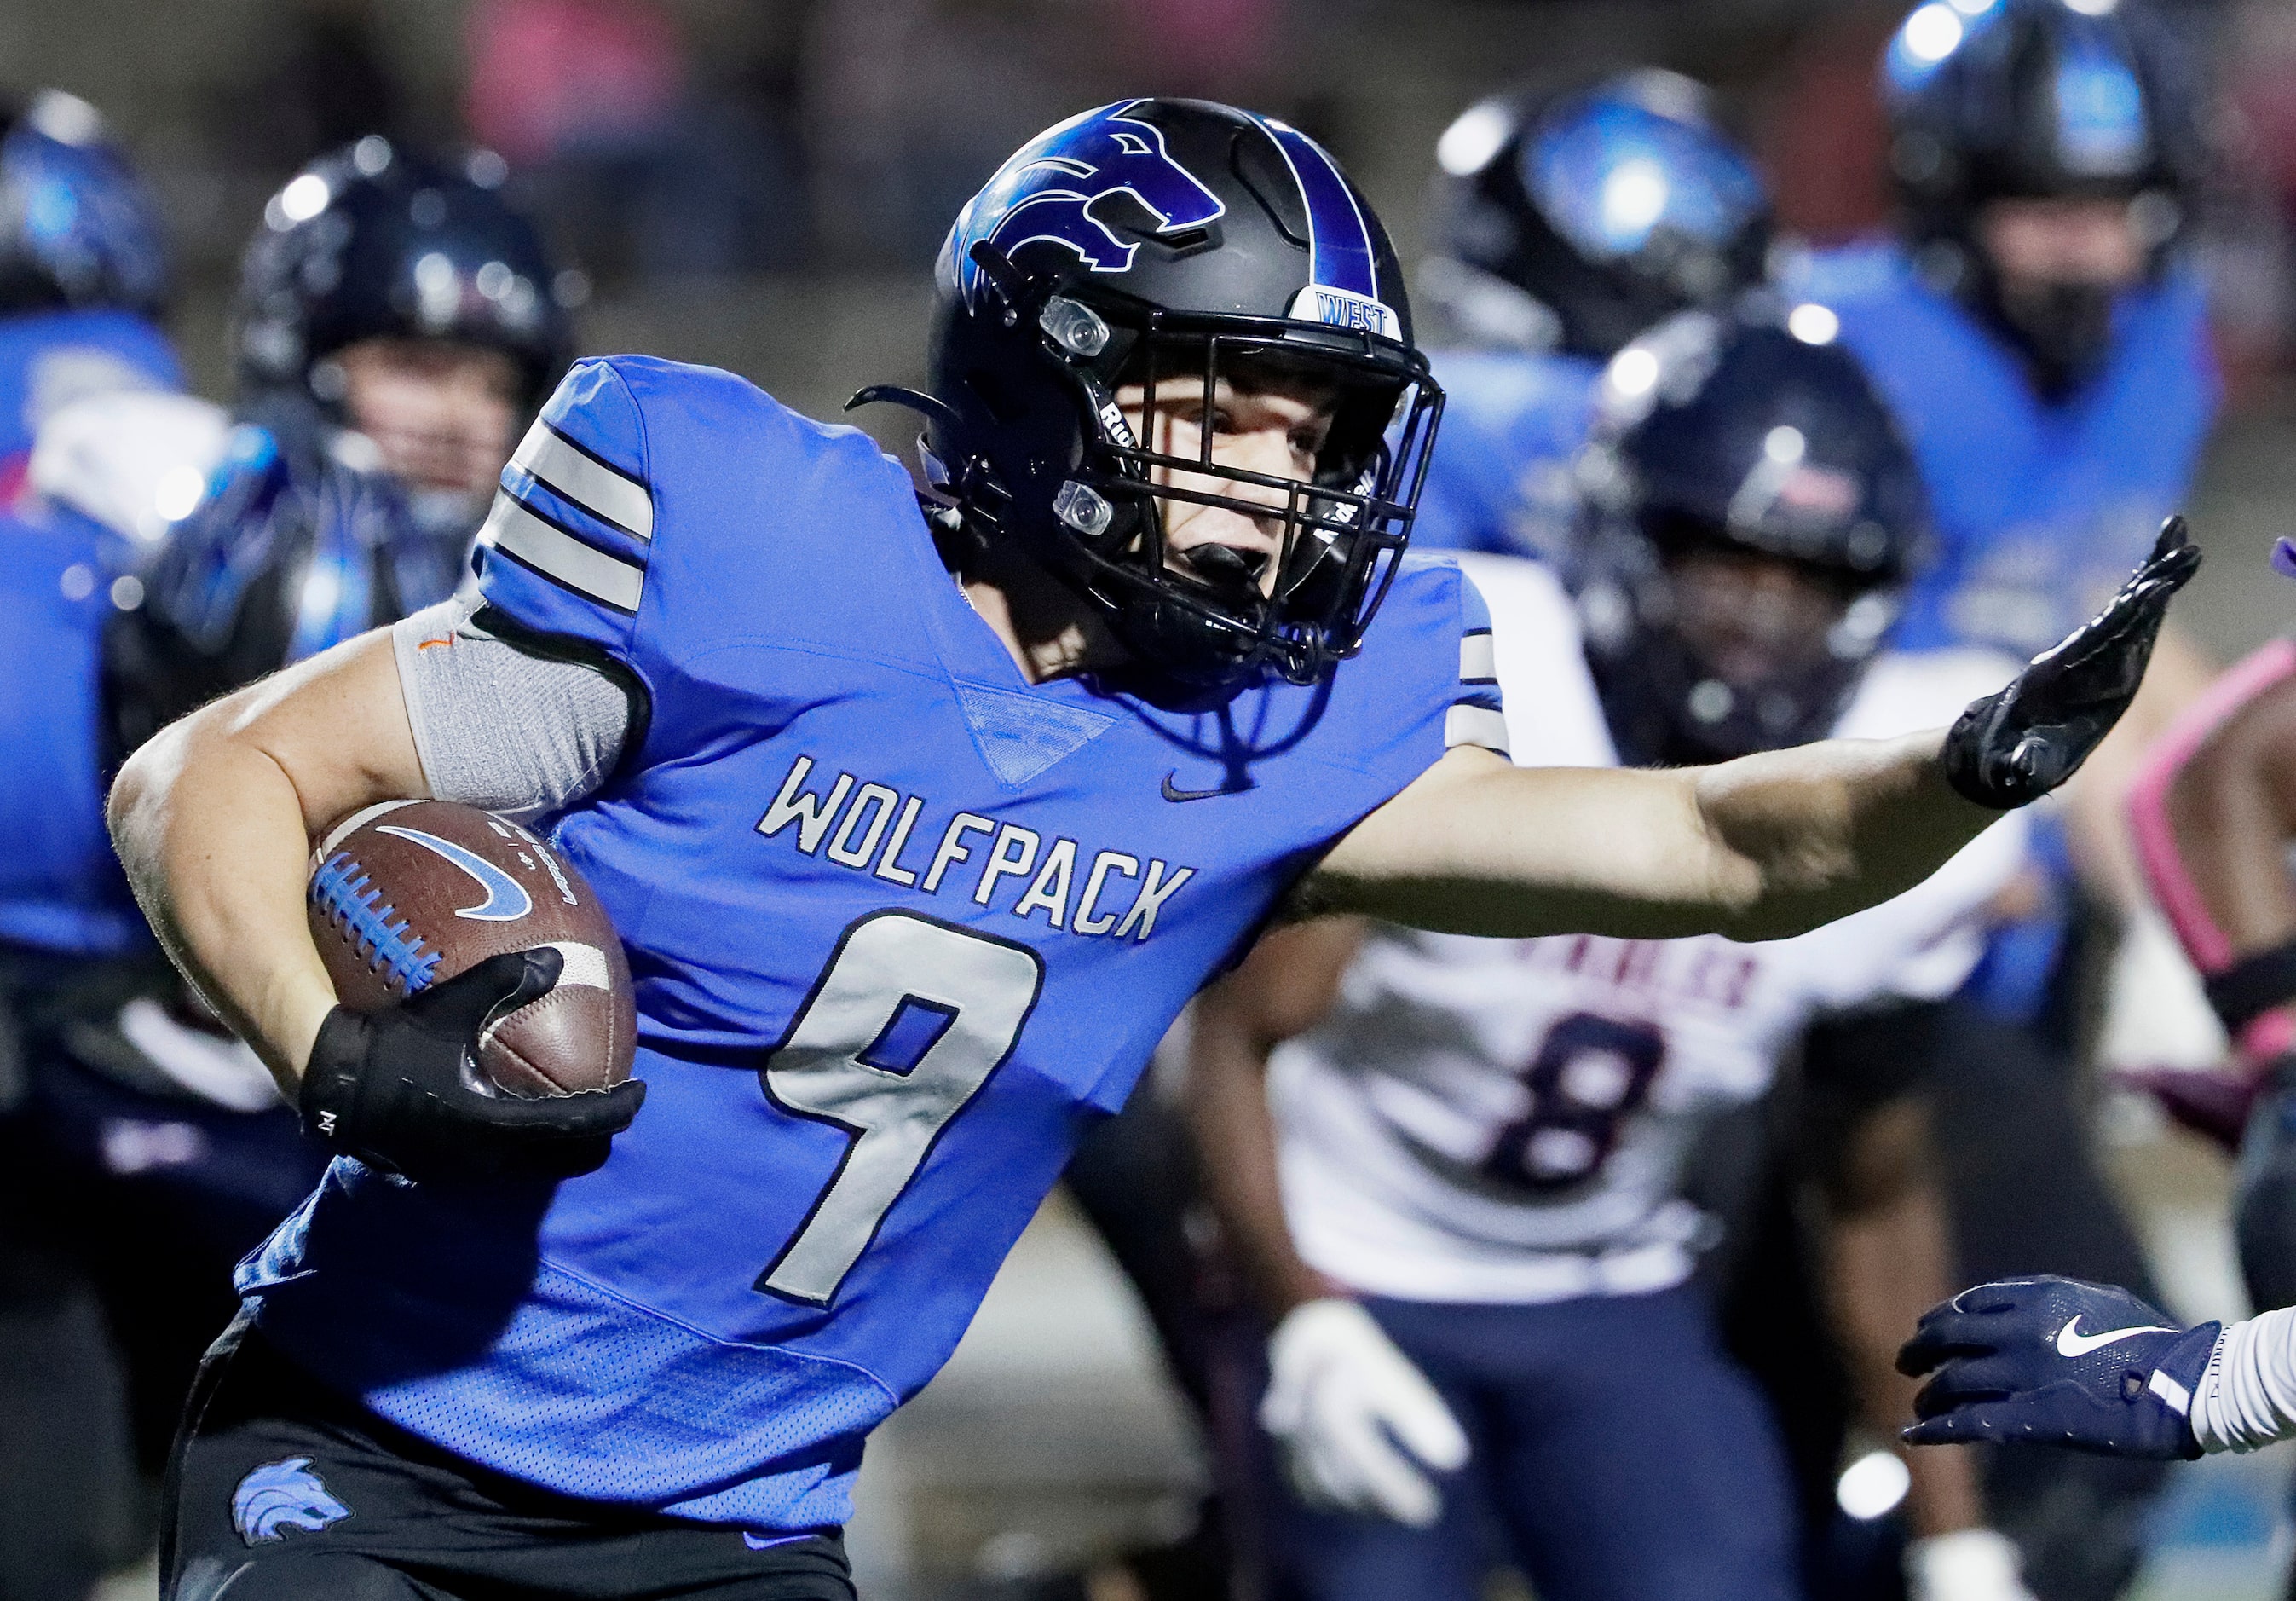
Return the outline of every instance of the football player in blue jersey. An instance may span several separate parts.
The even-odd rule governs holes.
[[[2058,0],[2009,0],[1966,8],[1939,2],[1910,12],[1880,63],[1899,215],[1894,237],[1818,255],[1794,288],[1825,307],[1906,427],[1934,509],[1936,558],[1910,594],[1898,636],[1906,646],[1979,643],[2026,653],[2092,604],[2190,486],[2218,399],[2201,281],[2181,250],[2202,163],[2194,95],[2166,18],[2143,0],[2103,8]],[[1933,1080],[1966,1269],[1984,1278],[2052,1268],[2149,1290],[2136,1242],[2087,1155],[2074,1087],[2077,945],[2112,936],[2103,908],[2141,903],[2120,806],[2139,753],[2212,672],[2195,646],[2170,628],[2132,718],[2037,834],[2036,867],[1940,1037]],[[2116,1594],[2136,1563],[2140,1503],[2158,1477],[2133,1466],[2082,1465],[2072,1474],[2008,1457],[1989,1464],[2000,1513],[2025,1540],[2038,1589],[2069,1600]],[[2031,1184],[2032,1152],[2044,1146],[2062,1155],[2048,1187]],[[2100,1499],[2069,1518],[2079,1480]]]
[[[564,364],[565,323],[548,299],[550,267],[525,222],[466,175],[370,140],[313,167],[275,197],[249,257],[235,331],[242,352],[239,430],[184,397],[119,390],[76,402],[44,423],[14,533],[10,592],[43,626],[11,629],[22,682],[47,691],[8,701],[18,751],[37,750],[0,790],[0,831],[27,847],[10,857],[0,899],[28,1073],[9,1184],[31,1196],[71,1262],[92,1276],[123,1358],[136,1457],[156,1479],[201,1351],[231,1311],[230,1268],[308,1193],[323,1167],[258,1062],[183,992],[150,940],[102,832],[102,776],[156,726],[215,695],[453,593],[520,418],[537,406]],[[146,524],[186,474],[190,494],[157,529]],[[11,1449],[36,1445],[26,1430],[9,1431]]]
[[[67,1235],[72,1209],[33,1178],[42,1139],[33,1113],[41,1003],[60,975],[115,977],[150,945],[102,832],[102,776],[94,752],[96,649],[105,603],[98,577],[105,543],[89,524],[45,514],[49,500],[82,484],[78,464],[110,441],[130,441],[164,461],[185,439],[211,447],[221,429],[205,406],[178,393],[182,370],[160,322],[171,285],[156,207],[93,107],[53,89],[21,98],[0,94],[0,644],[12,669],[0,694],[0,736],[11,756],[0,783],[0,1026],[11,1041],[0,1077],[0,1595],[82,1596],[108,1563],[133,1554],[119,1484],[129,1476],[116,1373],[89,1285]],[[144,475],[131,497],[149,530],[152,475]]]
[[[1554,556],[1568,537],[1576,503],[1569,470],[1592,422],[1595,385],[1606,360],[1646,328],[1680,309],[1722,305],[1763,275],[1770,234],[1768,198],[1751,163],[1712,122],[1702,86],[1672,72],[1643,68],[1562,95],[1516,94],[1483,101],[1460,114],[1438,142],[1437,246],[1420,279],[1455,342],[1430,356],[1447,406],[1412,537],[1422,546]]]
[[[146,743],[112,789],[113,833],[143,903],[185,970],[274,1068],[336,1161],[317,1192],[241,1270],[249,1308],[210,1358],[178,1443],[166,1581],[176,1597],[545,1595],[849,1597],[839,1537],[865,1435],[939,1369],[1082,1129],[1121,1104],[1175,1014],[1272,916],[1346,909],[1461,932],[1788,934],[1886,897],[1923,878],[1990,820],[2070,776],[2135,692],[2160,617],[2197,560],[2178,523],[2100,616],[1945,731],[1663,771],[1515,769],[1506,762],[1482,608],[1456,567],[1402,557],[1439,397],[1414,346],[1395,259],[1368,208],[1322,148],[1283,123],[1201,102],[1140,99],[1087,111],[1032,140],[960,212],[940,261],[928,393],[897,393],[926,415],[929,496],[859,433],[806,422],[734,375],[634,356],[577,364],[514,453],[482,538],[478,589],[209,705]],[[366,1017],[338,1008],[304,921],[310,839],[365,804],[424,794],[534,816],[594,884],[630,948],[641,1022],[636,1083],[538,1101],[487,1093],[464,1067],[487,1019],[558,979],[555,950],[510,954]]]

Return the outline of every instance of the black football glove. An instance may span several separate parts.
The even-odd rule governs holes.
[[[1972,704],[1952,726],[1942,752],[1947,776],[1959,794],[1981,806],[2005,810],[2025,805],[2067,781],[2112,728],[2137,692],[2169,602],[2198,568],[2202,553],[2189,541],[2182,517],[2168,518],[2152,552],[2100,613],[2030,663],[2004,690]]]
[[[2211,1321],[2186,1330],[2125,1289],[2041,1276],[1980,1285],[1931,1310],[1896,1359],[1900,1374],[1930,1377],[1914,1402],[1919,1422],[1902,1432],[1908,1442],[1923,1445],[2007,1441],[2049,1444],[2093,1453],[2143,1459],[2193,1458],[2202,1454],[2188,1419],[2193,1395],[2216,1348],[2221,1325]]]
[[[562,953],[546,946],[494,956],[397,1005],[366,1015],[335,1007],[318,1033],[301,1087],[299,1107],[305,1130],[333,1150],[413,1179],[573,1177],[594,1170],[606,1161],[611,1137],[629,1125],[644,1099],[644,1083],[632,1080],[605,1091],[527,1099],[504,1094],[484,1080],[475,1057],[484,1026],[548,992],[563,969]]]

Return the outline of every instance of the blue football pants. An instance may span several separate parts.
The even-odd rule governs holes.
[[[1445,1514],[1435,1527],[1420,1531],[1386,1519],[1311,1511],[1275,1492],[1276,1592],[1289,1601],[1476,1601],[1489,1567],[1512,1558],[1546,1601],[1798,1601],[1800,1592],[1790,1478],[1771,1418],[1751,1382],[1722,1352],[1705,1293],[1685,1286],[1646,1295],[1593,1297],[1543,1305],[1452,1305],[1369,1299],[1371,1313],[1440,1392],[1472,1441],[1472,1459],[1460,1473],[1440,1476]]]

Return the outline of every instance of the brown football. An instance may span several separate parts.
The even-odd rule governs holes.
[[[625,953],[603,908],[576,870],[527,829],[481,809],[448,801],[400,800],[371,807],[343,819],[327,833],[315,855],[307,903],[310,929],[342,1005],[360,1013],[377,1010],[502,953],[555,945],[563,958],[562,975],[550,992],[491,1023],[481,1037],[478,1064],[500,1089],[525,1097],[606,1088],[628,1078],[636,1044],[634,996]]]

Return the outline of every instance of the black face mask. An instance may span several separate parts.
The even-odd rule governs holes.
[[[2051,401],[2062,400],[2096,375],[2109,354],[2112,333],[2112,314],[2119,290],[2113,286],[2093,283],[2057,283],[2013,296],[1997,288],[1988,298],[1996,322],[2026,357],[2038,393]]]

